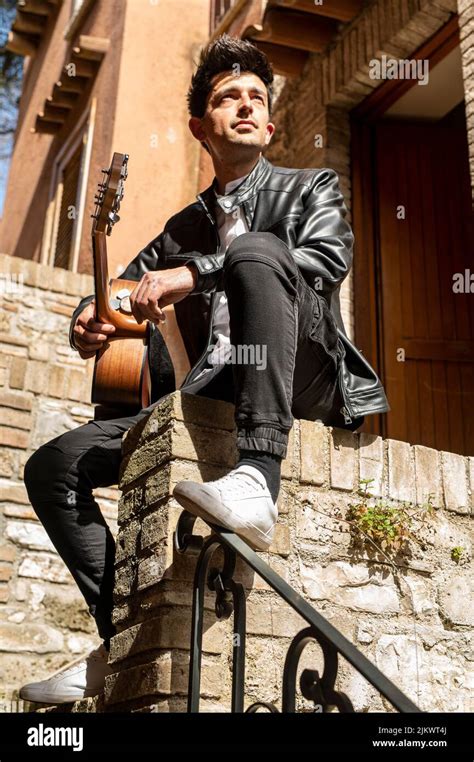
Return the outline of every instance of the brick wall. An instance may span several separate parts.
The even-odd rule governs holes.
[[[463,76],[465,85],[465,103],[470,164],[471,183],[474,197],[474,5],[471,0],[458,0],[457,4],[458,6],[460,37],[460,45],[462,57]]]
[[[279,520],[274,545],[263,556],[272,567],[339,629],[425,710],[471,711],[474,679],[469,653],[474,621],[466,602],[472,594],[472,564],[474,459],[363,433],[357,434],[306,421],[295,421],[283,470]],[[172,535],[182,508],[171,496],[174,485],[181,479],[209,480],[221,477],[236,463],[233,405],[177,392],[157,406],[152,415],[125,435],[120,487],[124,491],[119,503],[114,620],[119,631],[111,643],[111,661],[116,671],[106,682],[105,703],[83,702],[80,711],[184,711],[186,706],[192,590],[195,558],[175,553]],[[283,663],[290,640],[305,623],[256,575],[239,562],[236,579],[245,585],[248,621],[246,706],[259,699],[279,704]],[[410,552],[391,561],[353,547],[346,517],[347,507],[356,500],[359,479],[374,478],[374,492],[395,506],[408,499],[420,506],[432,492],[434,509],[416,529]],[[230,710],[231,620],[215,621],[213,596],[207,592],[202,687],[202,710]],[[349,693],[358,710],[387,711],[390,707],[347,664],[342,664],[339,688]],[[304,666],[315,667],[316,650],[310,648],[303,659]],[[463,547],[462,560],[457,564],[451,554],[453,547]],[[195,527],[208,536],[208,527],[198,520]]]
[[[23,467],[30,454],[41,445],[66,430],[74,428],[93,417],[93,408],[90,404],[90,392],[93,363],[84,361],[69,347],[68,336],[70,318],[81,297],[93,291],[92,277],[0,254],[0,599],[0,682],[6,703],[13,689],[37,676],[39,680],[98,643],[95,625],[69,572],[55,551],[31,506],[23,482]],[[95,490],[99,504],[115,532],[118,489]]]

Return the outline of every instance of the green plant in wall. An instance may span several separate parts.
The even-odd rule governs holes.
[[[465,549],[461,546],[456,546],[451,549],[451,559],[457,563],[458,565],[462,559],[463,558]]]
[[[413,532],[415,523],[425,520],[427,515],[434,510],[432,503],[433,495],[429,495],[426,503],[419,507],[408,501],[391,505],[382,498],[375,498],[368,490],[373,479],[361,479],[358,493],[361,499],[356,503],[350,503],[346,518],[351,526],[353,539],[356,545],[374,545],[384,553],[390,552],[396,554],[408,550],[409,541],[419,542]]]

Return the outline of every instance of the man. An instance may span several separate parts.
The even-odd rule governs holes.
[[[120,277],[139,281],[130,298],[134,318],[160,324],[163,306],[173,303],[192,367],[180,390],[234,402],[239,461],[225,477],[208,483],[180,482],[173,493],[181,506],[210,522],[233,530],[259,551],[270,546],[276,524],[281,462],[287,452],[288,435],[295,416],[355,430],[368,414],[389,410],[383,387],[371,367],[346,337],[339,307],[339,287],[351,267],[353,238],[336,174],[332,169],[291,169],[275,167],[261,155],[276,130],[271,118],[273,73],[266,57],[251,43],[223,35],[203,51],[188,94],[191,132],[210,154],[215,172],[214,183],[191,204],[168,221],[162,233],[141,251]],[[115,549],[113,539],[92,494],[93,488],[118,483],[122,434],[150,411],[160,398],[175,390],[174,377],[155,374],[151,407],[103,421],[97,419],[53,439],[32,455],[25,467],[25,482],[32,505],[84,595],[104,643],[86,659],[46,681],[25,686],[20,693],[24,699],[58,703],[98,693],[108,672],[107,653],[115,628],[111,621]],[[115,329],[95,320],[92,295],[82,300],[71,320],[70,342],[83,358],[92,358]],[[242,360],[242,348],[254,350]],[[152,352],[167,353],[158,343]]]

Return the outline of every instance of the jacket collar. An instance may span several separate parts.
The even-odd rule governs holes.
[[[216,187],[216,177],[206,190],[196,196],[197,200],[202,204],[208,216],[214,221],[212,214],[212,210],[214,210],[214,204],[217,202],[226,213],[231,213],[243,203],[253,198],[267,178],[271,171],[272,164],[262,155],[253,169],[246,178],[235,190],[235,192],[225,196],[226,207],[223,204],[224,199],[217,199],[214,190]]]

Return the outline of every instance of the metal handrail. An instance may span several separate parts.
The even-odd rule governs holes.
[[[298,633],[292,641],[287,652],[283,675],[282,712],[294,712],[296,703],[296,677],[299,659],[304,648],[309,642],[317,642],[322,649],[325,667],[321,676],[317,670],[303,670],[300,680],[301,693],[323,711],[330,711],[334,706],[343,712],[353,712],[354,708],[348,695],[334,689],[340,654],[383,696],[400,712],[421,712],[419,708],[354,645],[268,565],[252,548],[234,533],[221,527],[209,524],[214,533],[207,539],[193,534],[196,517],[185,510],[180,516],[174,535],[175,550],[180,553],[193,553],[198,555],[194,579],[192,613],[190,663],[188,693],[188,712],[199,712],[205,584],[216,593],[215,611],[218,619],[228,618],[233,614],[234,628],[231,712],[244,712],[246,610],[244,586],[233,579],[237,557],[244,561],[310,625]],[[212,556],[219,547],[224,551],[223,569],[208,569]],[[258,701],[245,711],[252,712],[263,706],[273,712],[279,712],[273,703]]]

